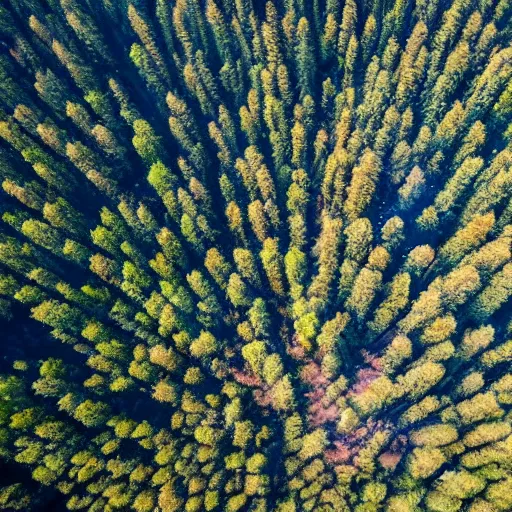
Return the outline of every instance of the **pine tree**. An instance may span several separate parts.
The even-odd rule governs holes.
[[[296,36],[297,40],[296,55],[298,75],[298,82],[301,89],[301,96],[310,95],[314,93],[314,85],[316,70],[314,55],[315,51],[312,44],[309,24],[307,18],[301,18],[298,23]]]
[[[275,238],[266,238],[263,242],[263,248],[259,255],[264,269],[267,275],[271,289],[279,296],[284,296],[285,292],[284,277],[283,272],[284,268],[282,255],[280,254],[279,247],[279,240]]]
[[[318,255],[319,263],[318,272],[312,281],[308,291],[309,298],[316,298],[321,304],[325,304],[329,297],[330,287],[334,279],[338,264],[340,238],[342,221],[325,216],[322,223],[322,230],[315,249]]]
[[[487,235],[494,225],[495,219],[493,212],[487,214],[475,216],[472,220],[461,229],[442,246],[438,253],[438,258],[443,264],[452,266],[456,263],[461,260],[463,256],[473,249],[477,248],[485,239]]]

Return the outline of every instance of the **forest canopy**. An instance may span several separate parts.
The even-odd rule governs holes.
[[[501,512],[512,508],[512,0],[4,0],[0,12],[0,510],[48,510],[194,512]]]

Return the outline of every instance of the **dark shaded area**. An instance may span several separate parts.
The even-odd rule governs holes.
[[[13,318],[9,321],[0,318],[0,343],[1,349],[0,374],[11,370],[13,361],[27,357],[32,359],[43,358],[49,353],[56,355],[60,352],[62,355],[62,346],[48,335],[48,329],[34,320],[27,318],[26,308],[13,303]],[[31,512],[58,512],[66,510],[66,497],[56,489],[43,486],[32,479],[30,470],[27,466],[0,458],[0,488],[21,482],[24,488],[31,498]]]

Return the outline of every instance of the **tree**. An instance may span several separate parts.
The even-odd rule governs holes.
[[[307,460],[311,458],[320,454],[324,448],[326,444],[326,432],[321,429],[317,429],[310,433],[303,436],[302,443],[302,447],[299,453],[299,457],[303,460]]]
[[[73,414],[76,419],[81,422],[87,427],[98,427],[102,425],[107,421],[110,411],[108,406],[102,402],[94,402],[91,400],[86,400],[78,405]]]
[[[356,29],[357,17],[357,6],[355,2],[350,1],[345,4],[343,10],[342,19],[339,36],[338,43],[338,51],[339,55],[345,55],[347,50],[350,38]]]
[[[257,298],[253,303],[252,307],[248,312],[248,316],[255,333],[256,337],[268,337],[271,324],[271,319],[266,307],[266,305],[263,299]]]
[[[284,269],[283,259],[280,253],[278,244],[279,240],[275,238],[266,238],[263,242],[263,248],[259,255],[264,269],[267,275],[271,289],[279,296],[284,296],[285,292],[284,277],[283,271]]]
[[[356,278],[354,283],[352,292],[345,303],[348,310],[354,313],[359,322],[362,322],[368,312],[382,281],[382,276],[381,272],[363,268]]]
[[[263,368],[263,375],[266,383],[270,386],[272,386],[283,377],[283,365],[281,359],[278,354],[270,354],[265,360]]]
[[[484,288],[475,300],[471,307],[471,312],[474,317],[480,321],[484,321],[502,306],[508,299],[512,292],[509,277],[512,272],[512,264],[506,264],[501,271],[496,273],[492,278],[488,286]]]
[[[409,300],[409,294],[411,282],[411,276],[407,273],[396,274],[389,286],[388,293],[385,299],[376,307],[373,319],[367,323],[368,328],[377,335],[385,331],[397,318],[407,305]],[[377,273],[375,274],[376,282],[379,282]]]
[[[202,331],[198,338],[193,341],[190,346],[190,350],[191,354],[195,357],[202,357],[209,356],[215,353],[219,348],[219,344],[214,335],[206,331]]]
[[[405,182],[398,191],[400,207],[405,210],[410,208],[422,195],[424,193],[426,180],[425,180],[423,171],[416,165],[405,178]]]
[[[263,243],[268,236],[270,229],[268,218],[265,212],[264,207],[260,200],[257,200],[249,204],[248,209],[248,217],[252,227],[254,233],[259,241]]]
[[[249,365],[252,371],[258,375],[262,373],[265,360],[267,356],[266,346],[264,342],[260,341],[255,341],[251,343],[244,346],[242,350],[242,354],[245,360]]]
[[[359,165],[354,168],[351,181],[347,191],[347,199],[344,205],[345,213],[351,222],[361,215],[368,206],[374,193],[379,173],[380,164],[377,156],[371,150],[367,150],[361,158]]]
[[[369,59],[373,52],[375,44],[376,44],[378,35],[377,21],[374,15],[370,14],[366,20],[364,27],[362,36],[361,41],[361,46],[363,50],[363,62],[368,63]]]
[[[45,223],[34,219],[30,219],[23,222],[21,229],[22,232],[35,243],[53,252],[57,253],[62,251],[63,239],[59,231]]]
[[[133,124],[134,136],[132,141],[133,145],[137,152],[146,164],[149,165],[155,164],[160,160],[165,158],[165,154],[160,137],[155,134],[150,124],[146,121],[142,119],[138,119]]]
[[[413,478],[419,479],[423,479],[427,478],[437,471],[446,461],[446,459],[442,452],[439,448],[415,448],[410,457],[408,463],[408,468]]]
[[[458,439],[458,433],[456,428],[451,425],[437,424],[436,425],[428,426],[416,431],[411,434],[411,440],[415,446],[426,447],[438,447],[450,444]]]
[[[469,251],[478,247],[485,240],[488,233],[492,228],[495,221],[495,217],[493,211],[483,215],[477,215],[444,244],[438,253],[438,257],[443,264],[452,266],[460,261]]]
[[[282,61],[281,41],[279,35],[278,14],[273,2],[268,2],[266,5],[266,21],[262,23],[261,33],[267,56],[268,63],[271,65],[279,65]]]
[[[359,218],[350,224],[344,231],[346,238],[346,246],[344,256],[359,263],[362,263],[368,255],[373,239],[373,232],[370,220],[366,218]]]
[[[249,289],[245,283],[240,276],[236,273],[232,273],[229,278],[229,280],[226,291],[228,297],[232,304],[236,307],[251,306],[251,294]]]
[[[455,309],[463,304],[479,289],[481,284],[479,275],[475,268],[470,265],[459,267],[446,276],[442,284],[443,302],[448,309]]]
[[[258,270],[255,259],[253,255],[249,250],[241,248],[235,248],[233,252],[233,257],[238,271],[242,277],[246,279],[254,286],[258,288],[261,286],[261,281],[259,275]]]
[[[225,259],[218,250],[217,248],[210,248],[206,253],[205,266],[214,279],[221,288],[225,288],[227,284],[228,277],[230,273],[231,268]]]
[[[433,386],[439,382],[445,373],[445,368],[440,364],[431,362],[427,362],[422,365],[411,369],[406,373],[398,377],[397,378],[397,384],[400,392],[417,398],[424,394]]]
[[[314,92],[315,78],[315,68],[314,49],[311,39],[309,23],[307,19],[303,17],[298,21],[296,35],[297,39],[296,56],[298,75],[298,80],[301,91],[301,97],[312,94]]]
[[[427,326],[425,328],[420,338],[422,342],[428,344],[439,343],[448,339],[456,330],[457,324],[455,318],[450,314],[442,317],[438,317]]]
[[[457,404],[456,409],[460,417],[463,424],[469,424],[478,422],[485,418],[488,420],[500,418],[504,412],[499,406],[492,391],[487,393],[479,393],[472,398],[461,402]]]
[[[315,251],[318,255],[319,266],[317,275],[314,277],[308,290],[308,296],[317,298],[321,303],[325,303],[329,297],[330,285],[334,279],[339,255],[339,248],[342,225],[342,221],[338,219],[333,219],[326,215],[322,219],[322,230],[315,247]]]
[[[484,423],[479,425],[465,435],[463,442],[470,447],[477,447],[492,442],[498,441],[510,434],[510,426],[504,422],[496,421],[498,422]]]
[[[296,247],[292,247],[285,256],[284,261],[285,271],[288,282],[290,285],[290,295],[294,300],[298,300],[302,294],[305,286],[303,284],[307,269],[306,264],[306,255]]]

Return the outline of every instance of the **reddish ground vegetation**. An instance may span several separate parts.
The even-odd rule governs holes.
[[[251,387],[263,387],[263,382],[258,376],[251,372],[243,371],[236,369],[232,369],[231,371],[234,378],[238,383]]]
[[[333,448],[325,451],[325,460],[334,465],[344,463],[351,461],[357,466],[357,457],[360,451],[376,433],[378,431],[384,431],[388,429],[388,425],[381,421],[374,421],[370,419],[367,421],[366,425],[360,428],[348,435],[341,436],[332,442]],[[390,447],[390,453],[395,453]],[[399,454],[397,446],[395,452]]]
[[[361,353],[364,359],[365,363],[369,365],[374,369],[377,371],[382,372],[383,368],[382,359],[376,355],[372,354],[365,350],[362,350]]]
[[[308,409],[309,415],[309,421],[312,426],[317,427],[330,422],[336,422],[339,417],[339,409],[336,404],[330,403],[326,405],[324,403],[325,389],[331,382],[322,374],[320,365],[315,362],[310,362],[301,369],[301,380],[305,383],[313,387],[312,391],[304,395],[310,400],[310,405]]]
[[[265,408],[270,406],[272,402],[272,394],[269,392],[265,391],[261,389],[256,389],[253,393],[253,397],[256,403],[261,407]]]
[[[306,352],[304,347],[298,342],[298,337],[295,333],[291,338],[291,342],[287,346],[286,350],[289,355],[296,360],[304,360],[306,357]]]
[[[391,444],[388,450],[380,455],[379,460],[380,464],[386,469],[393,471],[401,461],[404,452],[406,448],[407,442],[407,437],[403,435],[399,435]]]
[[[312,386],[316,388],[321,386],[325,387],[330,384],[330,381],[322,374],[320,365],[315,362],[310,362],[302,368],[300,375],[303,382]]]
[[[336,422],[339,417],[339,408],[334,404],[333,404],[326,408],[319,401],[312,404],[309,409],[309,420],[311,425],[318,427],[327,423],[332,422]]]
[[[335,447],[334,449],[330,449],[325,451],[324,457],[327,462],[334,465],[348,462],[352,456],[352,449],[341,441],[334,441],[333,444]]]
[[[358,371],[356,375],[356,381],[350,390],[347,394],[347,396],[359,394],[363,393],[367,389],[371,383],[382,375],[382,371],[376,370],[372,368],[363,368]]]

